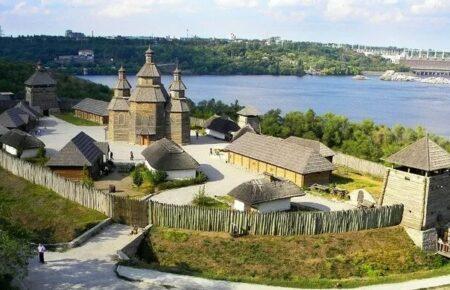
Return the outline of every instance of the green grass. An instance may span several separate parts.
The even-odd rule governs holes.
[[[214,279],[293,287],[322,288],[341,287],[353,287],[381,283],[394,282],[450,274],[450,263],[439,256],[425,254],[415,247],[401,227],[393,227],[367,231],[309,236],[276,237],[272,236],[246,236],[239,238],[233,238],[224,233],[204,232],[157,228],[152,229],[151,233],[140,247],[139,254],[142,260],[129,265]]]
[[[337,187],[348,190],[350,192],[354,190],[363,188],[372,194],[375,199],[379,198],[381,194],[383,184],[383,180],[369,175],[364,175],[356,172],[344,167],[339,167],[332,173],[332,183],[336,185]]]
[[[71,112],[65,112],[67,113],[62,113],[54,114],[54,116],[65,121],[78,126],[100,126],[102,125],[95,122],[83,119],[77,117]]]
[[[6,171],[0,168],[0,229],[12,231],[20,232],[30,240],[34,242],[54,243],[63,242],[67,242],[71,240],[107,217],[101,213],[81,206],[76,203],[63,198],[54,192],[44,187],[33,184]]]

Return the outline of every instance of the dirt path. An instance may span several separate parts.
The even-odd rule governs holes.
[[[133,237],[129,235],[130,227],[118,224],[113,224],[82,246],[61,253],[57,252],[47,252],[45,257],[47,263],[43,265],[38,263],[37,258],[32,259],[28,268],[29,272],[23,283],[26,289],[130,289],[149,289],[149,284],[141,283],[133,283],[117,278],[114,272],[115,264],[113,258],[117,250],[121,248],[129,242]],[[150,289],[160,289],[160,287],[155,286]]]

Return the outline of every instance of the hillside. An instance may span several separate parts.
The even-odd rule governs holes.
[[[79,99],[87,98],[88,97],[103,100],[110,100],[113,92],[106,86],[97,84],[74,77],[64,73],[56,72],[52,71],[53,76],[58,80],[57,93],[58,97],[66,98]],[[24,82],[34,73],[34,65],[30,62],[25,62],[21,61],[17,62],[13,62],[8,60],[0,59],[0,71],[3,71],[0,75],[0,91],[10,91],[16,94],[17,97],[24,97]]]
[[[143,61],[143,53],[150,44],[156,55],[156,59],[159,64],[172,64],[161,66],[162,71],[168,73],[173,69],[173,63],[178,59],[181,66],[187,73],[196,74],[260,74],[283,75],[302,75],[310,68],[327,75],[353,75],[365,70],[383,70],[397,68],[388,61],[377,56],[368,57],[345,48],[332,48],[319,43],[303,42],[286,42],[282,44],[268,44],[260,40],[249,40],[234,42],[226,40],[193,38],[185,40],[158,38],[148,40],[124,38],[120,37],[113,38],[91,37],[80,40],[54,36],[26,36],[21,37],[6,37],[0,38],[0,55],[11,60],[16,60],[34,62],[40,59],[47,65],[65,72],[80,74],[83,67],[88,68],[90,74],[115,74],[121,64],[131,73],[137,72]],[[93,49],[95,54],[95,63],[82,65],[73,63],[62,65],[57,62],[58,55],[76,55],[79,49]]]

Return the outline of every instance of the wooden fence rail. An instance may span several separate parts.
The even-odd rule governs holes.
[[[89,208],[99,211],[110,217],[113,217],[113,204],[112,195],[92,188],[88,188],[80,184],[64,178],[54,173],[48,168],[33,164],[12,156],[0,150],[0,166],[14,174],[31,182],[51,189],[63,197]]]
[[[206,231],[231,232],[236,229],[240,233],[246,232],[257,235],[309,235],[327,233],[336,233],[392,226],[400,224],[403,212],[403,205],[395,205],[369,209],[359,209],[342,211],[320,212],[279,212],[264,214],[253,212],[242,212],[233,210],[205,208],[187,205],[183,206],[149,202],[149,223],[159,226],[167,227]]]

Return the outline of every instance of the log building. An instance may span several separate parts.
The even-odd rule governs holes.
[[[251,133],[246,133],[225,148],[228,153],[228,162],[233,164],[255,172],[266,173],[288,180],[301,187],[305,186],[309,186],[315,183],[322,184],[327,184],[330,182],[332,170],[334,169],[333,164],[313,149],[279,138]]]
[[[89,98],[85,98],[71,108],[74,110],[74,115],[77,117],[103,125],[108,124],[108,102],[93,99]]]

